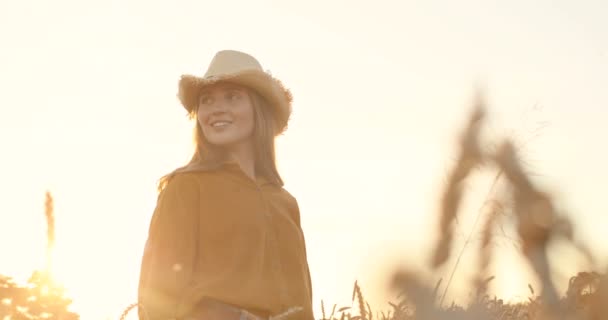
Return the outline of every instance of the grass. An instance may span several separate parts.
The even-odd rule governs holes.
[[[476,299],[467,306],[460,306],[453,303],[448,306],[440,306],[437,290],[437,286],[432,290],[419,281],[419,277],[413,272],[401,272],[395,275],[395,284],[401,288],[403,293],[397,303],[387,302],[390,309],[373,313],[369,305],[363,298],[360,287],[355,282],[356,300],[352,299],[359,308],[343,307],[336,311],[337,305],[333,305],[331,313],[326,314],[324,302],[322,302],[322,320],[464,320],[474,319],[501,320],[565,319],[572,320],[596,320],[607,319],[608,285],[608,275],[594,272],[581,272],[571,278],[567,292],[558,299],[558,305],[546,304],[542,294],[538,295],[530,285],[530,295],[526,302],[508,304],[496,297],[491,297],[486,294],[478,295]],[[491,281],[493,276],[486,280]]]

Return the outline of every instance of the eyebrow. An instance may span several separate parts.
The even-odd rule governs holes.
[[[233,84],[223,84],[218,86],[220,88],[227,91],[231,90],[238,91],[242,92],[246,90],[241,87]],[[200,93],[199,95],[201,96],[209,93],[209,89],[207,88],[203,88]]]

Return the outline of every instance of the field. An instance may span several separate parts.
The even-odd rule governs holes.
[[[445,265],[449,257],[456,256],[456,263],[451,270],[456,270],[462,254],[453,244],[454,227],[459,215],[465,190],[463,184],[473,171],[482,167],[489,167],[496,171],[496,181],[503,178],[510,187],[499,199],[488,199],[488,205],[476,215],[482,235],[476,277],[469,287],[475,299],[464,307],[444,300],[452,280],[453,271],[449,279],[442,279],[435,283],[425,283],[416,270],[400,270],[393,275],[392,287],[400,293],[396,302],[388,302],[388,310],[373,310],[365,299],[362,288],[355,282],[352,297],[354,307],[331,306],[322,301],[322,312],[318,317],[324,320],[367,320],[494,319],[498,320],[521,319],[552,319],[595,320],[608,319],[608,272],[595,265],[593,257],[585,246],[575,241],[573,226],[567,218],[556,209],[552,195],[538,188],[526,173],[518,157],[517,150],[513,143],[507,140],[497,143],[498,147],[489,152],[480,148],[479,133],[484,124],[485,107],[479,98],[460,137],[460,147],[456,163],[450,172],[444,188],[437,198],[441,203],[439,231],[440,237],[432,253],[433,259],[429,266],[432,271]],[[493,232],[501,223],[505,223],[505,215],[514,223],[521,254],[529,264],[542,286],[538,288],[529,287],[530,292],[528,301],[514,304],[504,303],[500,297],[490,296],[487,291],[488,284],[494,279],[494,275],[488,273],[494,248],[491,244]],[[21,319],[79,319],[78,315],[67,310],[72,301],[64,296],[61,286],[52,282],[44,272],[34,272],[28,284],[16,284],[8,277],[0,276],[0,320]],[[572,276],[566,292],[558,292],[550,277],[551,267],[548,257],[549,244],[556,238],[565,239],[588,259],[589,269]],[[47,195],[46,214],[48,229],[48,244],[51,248],[54,240],[52,196]],[[134,304],[126,308],[122,318],[133,317],[131,313],[138,305]],[[274,316],[273,320],[289,319],[293,312]]]

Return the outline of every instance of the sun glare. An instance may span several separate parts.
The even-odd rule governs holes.
[[[84,320],[118,319],[123,310],[136,301],[141,256],[157,197],[157,178],[188,161],[193,151],[191,123],[177,97],[179,76],[203,71],[203,65],[217,49],[235,49],[251,52],[293,91],[293,115],[287,131],[277,139],[277,157],[286,188],[298,201],[313,285],[313,305],[318,316],[322,299],[326,305],[349,306],[354,280],[365,293],[380,282],[370,274],[386,264],[387,275],[395,262],[433,274],[431,285],[441,276],[446,287],[451,270],[455,272],[446,294],[464,300],[468,299],[486,215],[478,219],[478,206],[487,199],[490,184],[469,179],[455,185],[454,194],[468,194],[472,205],[461,210],[451,228],[438,231],[443,187],[458,156],[459,131],[464,124],[474,79],[484,78],[488,122],[480,131],[480,154],[488,154],[479,167],[488,167],[493,179],[497,156],[492,156],[503,139],[525,140],[520,162],[533,180],[550,187],[557,214],[571,217],[575,239],[587,244],[598,260],[596,267],[606,268],[608,244],[604,231],[608,221],[604,182],[608,180],[606,138],[608,113],[608,36],[607,1],[504,1],[499,5],[483,0],[447,1],[268,1],[263,5],[241,0],[236,7],[228,1],[96,1],[0,1],[0,175],[4,179],[0,187],[0,272],[33,297],[0,296],[0,311],[27,301],[62,294],[72,302],[69,307]],[[514,210],[508,210],[496,220],[489,288],[503,301],[526,301],[542,291],[542,281],[534,279],[534,271],[522,256]],[[591,266],[572,249],[552,246],[549,257],[560,293],[565,294],[571,276]],[[445,262],[445,271],[428,269],[426,256],[432,256],[436,235],[445,235],[453,231],[453,253],[462,251],[462,263]],[[377,310],[389,309],[385,296],[379,294]],[[511,198],[511,186],[504,193]]]

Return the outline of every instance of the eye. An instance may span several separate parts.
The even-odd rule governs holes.
[[[206,95],[202,95],[199,99],[199,104],[202,105],[210,105],[212,102],[212,98],[210,96]]]
[[[234,91],[229,91],[226,96],[230,101],[235,101],[239,99],[241,95],[240,94],[238,91],[236,91],[232,90]]]

